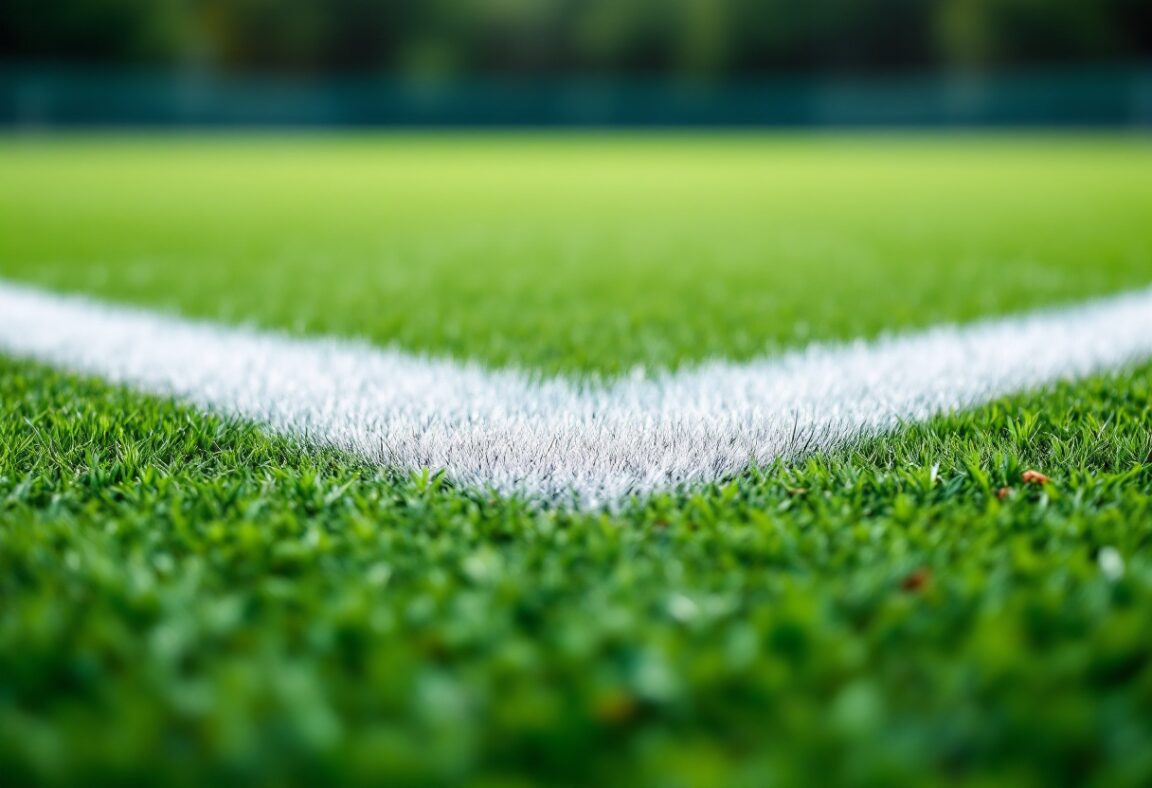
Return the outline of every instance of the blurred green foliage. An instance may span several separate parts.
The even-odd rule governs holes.
[[[948,67],[974,68],[1071,61],[1125,61],[1152,55],[1152,7],[1143,0],[817,0],[452,0],[72,0],[52,4],[36,0],[6,0],[0,32],[0,53],[14,60],[73,60],[122,64],[170,64],[233,71],[268,70],[294,72],[384,71],[415,76],[578,73],[591,74],[676,75],[699,79],[746,76],[781,70],[799,72]]]

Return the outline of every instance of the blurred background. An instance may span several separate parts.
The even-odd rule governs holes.
[[[25,128],[96,125],[407,126],[865,126],[1006,125],[1152,127],[1152,2],[1142,0],[530,0],[4,0],[0,28],[0,124]]]

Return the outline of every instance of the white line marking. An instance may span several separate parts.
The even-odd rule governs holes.
[[[771,359],[740,363],[712,361],[684,370],[596,385],[425,357],[338,339],[307,339],[193,321],[0,283],[0,351],[265,424],[276,431],[341,448],[395,467],[443,469],[456,483],[589,507],[617,503],[628,496],[730,477],[751,464],[818,450],[1019,391],[1122,367],[1152,356],[1152,290],[1124,294],[1073,307],[862,342],[817,346]]]

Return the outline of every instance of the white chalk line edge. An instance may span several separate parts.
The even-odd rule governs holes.
[[[351,340],[291,337],[280,333],[211,324],[0,282],[0,352],[259,423],[277,432],[338,448],[395,468],[442,470],[457,484],[585,508],[616,504],[632,496],[730,478],[750,466],[821,450],[1014,393],[1121,368],[1152,357],[1152,289],[1016,316],[842,344],[821,344],[775,357],[745,362],[710,361],[685,369],[594,384],[417,355]]]

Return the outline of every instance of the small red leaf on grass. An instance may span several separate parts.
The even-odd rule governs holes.
[[[913,592],[923,589],[932,579],[932,574],[929,569],[922,567],[915,570],[905,577],[901,583],[902,590]]]
[[[997,499],[1002,501],[1011,495],[1013,491],[1011,487],[1004,486],[998,489],[996,493]]]
[[[1021,479],[1024,483],[1036,485],[1043,485],[1049,482],[1049,477],[1035,470],[1028,470],[1022,473]]]

